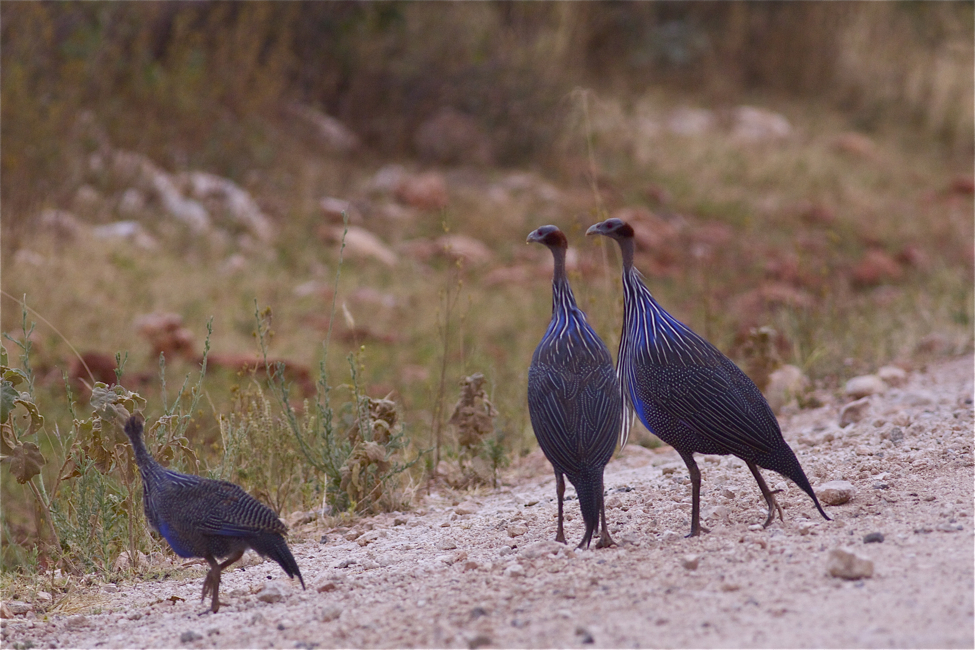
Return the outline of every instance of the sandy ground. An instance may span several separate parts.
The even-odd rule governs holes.
[[[973,647],[973,358],[965,357],[910,374],[906,384],[873,397],[863,420],[840,429],[839,412],[845,400],[828,397],[826,406],[781,416],[783,431],[815,487],[836,479],[852,482],[856,493],[849,503],[826,507],[833,521],[821,520],[806,495],[774,473],[764,472],[771,487],[784,487],[785,520],[762,529],[766,508],[745,464],[731,457],[698,457],[703,474],[702,505],[710,533],[689,540],[690,489],[684,464],[670,447],[652,451],[631,445],[606,468],[608,519],[618,547],[577,552],[555,543],[554,479],[543,457],[533,454],[511,469],[501,490],[431,494],[414,511],[363,519],[351,529],[325,529],[312,522],[293,529],[292,547],[308,586],[304,592],[273,563],[254,560],[223,575],[221,612],[199,616],[203,566],[180,570],[168,579],[96,586],[83,597],[3,621],[4,647],[39,647],[641,647]],[[846,579],[829,575],[830,552],[842,546],[873,563],[873,577]],[[576,544],[584,531],[575,501],[568,501],[567,537]],[[880,532],[883,542],[866,543],[864,536]]]

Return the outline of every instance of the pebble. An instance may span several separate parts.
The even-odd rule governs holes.
[[[935,530],[942,532],[954,532],[961,531],[964,529],[962,524],[955,524],[944,522],[935,526]]]
[[[52,602],[53,596],[49,592],[43,591],[39,591],[36,597],[38,602],[46,604]]]
[[[493,644],[491,637],[483,633],[477,633],[477,634],[468,639],[468,649],[473,650],[484,646],[488,646]]]
[[[284,592],[280,585],[274,583],[270,583],[265,585],[257,595],[257,599],[263,602],[270,603],[274,603],[279,602],[284,599]]]
[[[508,536],[513,538],[524,535],[528,532],[528,526],[524,523],[520,522],[516,522],[509,525],[507,529]]]
[[[322,593],[327,593],[336,590],[338,587],[337,581],[327,579],[318,583],[315,588],[317,592]]]
[[[581,637],[581,642],[584,644],[594,644],[594,638],[591,632],[586,628],[580,625],[576,627],[575,634]]]
[[[681,539],[681,535],[673,531],[667,530],[662,533],[662,541],[665,543],[674,543]]]
[[[879,369],[876,374],[884,383],[890,386],[900,386],[906,382],[907,378],[907,372],[899,367],[893,366],[884,366]]]
[[[508,566],[504,571],[504,577],[514,578],[525,577],[525,569],[521,564],[515,563]]]
[[[28,603],[21,601],[13,600],[6,603],[8,610],[14,615],[23,615],[32,610],[32,606]]]
[[[819,486],[814,490],[817,496],[825,505],[840,505],[848,502],[853,499],[855,492],[855,488],[850,482],[841,480],[830,481]]]
[[[180,642],[185,644],[190,643],[203,638],[201,634],[191,630],[183,632],[180,636]]]
[[[800,368],[793,365],[785,365],[769,374],[768,381],[764,393],[773,411],[778,412],[787,404],[807,389],[810,381],[805,377]]]
[[[378,569],[381,565],[374,560],[366,559],[362,561],[361,560],[360,565],[365,570],[371,570]]]
[[[698,569],[700,559],[699,555],[695,554],[689,554],[685,555],[681,558],[681,564],[684,569],[691,571]]]
[[[339,618],[343,611],[341,607],[333,605],[326,607],[319,612],[318,619],[322,622],[329,622]]]
[[[863,543],[883,543],[885,538],[882,532],[873,532],[868,534],[863,537]]]
[[[437,543],[437,548],[441,550],[452,550],[457,548],[457,544],[453,540],[447,539],[446,540],[442,540]]]
[[[830,552],[827,564],[827,570],[831,576],[851,580],[873,577],[874,569],[873,561],[857,554],[851,550],[843,548],[836,548]]]
[[[545,540],[530,544],[520,551],[519,555],[527,559],[533,559],[550,555],[556,555],[563,547],[563,545],[552,540]]]
[[[459,515],[468,515],[476,513],[478,509],[477,505],[472,502],[464,502],[455,507],[454,512]]]
[[[13,618],[14,615],[7,605],[7,603],[0,603],[0,619],[4,619],[3,620],[5,624],[6,619]]]
[[[88,620],[86,616],[82,615],[72,615],[74,616],[69,616],[65,624],[67,627],[72,628],[83,627],[88,625]]]
[[[839,423],[841,427],[845,427],[851,424],[861,421],[867,414],[871,405],[870,399],[867,397],[856,400],[845,405],[841,410]]]
[[[852,378],[845,384],[845,394],[856,399],[885,392],[887,387],[883,380],[878,375],[865,375]]]

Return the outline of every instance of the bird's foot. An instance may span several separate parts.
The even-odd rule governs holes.
[[[564,534],[563,530],[559,528],[555,541],[559,543],[566,544],[567,544]]]
[[[616,542],[615,542],[607,531],[603,530],[603,531],[595,545],[596,549],[607,548],[617,546]]]
[[[711,531],[708,527],[701,525],[696,526],[698,527],[692,527],[691,532],[684,538],[690,538],[700,536],[701,533],[710,533]]]
[[[768,499],[769,510],[767,518],[763,525],[763,528],[767,528],[774,519],[775,512],[777,511],[780,517],[780,521],[784,521],[784,513],[782,508],[773,495],[783,491],[780,489],[769,492]]]

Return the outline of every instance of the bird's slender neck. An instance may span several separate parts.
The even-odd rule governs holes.
[[[574,305],[575,301],[568,280],[566,273],[566,249],[559,247],[551,247],[554,260],[553,287],[553,312],[557,310],[559,306],[566,307]]]
[[[162,467],[158,463],[152,456],[145,445],[141,433],[134,435],[128,435],[134,451],[136,462],[140,469],[149,470],[158,467]]]
[[[622,260],[622,268],[624,275],[627,275],[633,267],[634,255],[634,242],[632,237],[619,239],[618,241],[621,252]]]

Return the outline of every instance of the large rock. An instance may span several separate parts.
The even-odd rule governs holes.
[[[827,570],[831,576],[851,580],[873,577],[874,567],[872,560],[862,556],[849,549],[843,548],[836,548],[831,551],[827,563]]]
[[[881,378],[875,375],[864,375],[851,378],[846,384],[844,390],[845,394],[856,399],[883,393],[887,390],[887,386]]]
[[[788,120],[782,115],[766,109],[748,106],[739,106],[733,112],[734,123],[731,135],[733,139],[739,142],[751,143],[787,139],[792,133],[792,127]]]
[[[394,192],[397,199],[404,204],[424,210],[438,210],[447,206],[449,198],[445,178],[440,174],[433,171],[421,174],[404,176]]]
[[[877,376],[886,384],[890,386],[902,386],[907,380],[907,374],[905,370],[896,366],[883,366],[877,372]]]
[[[350,258],[367,259],[375,259],[387,266],[393,267],[398,261],[398,257],[394,251],[384,244],[378,236],[366,229],[356,226],[350,226],[346,229],[339,227],[330,228],[324,233],[326,238],[336,241],[341,241],[344,235],[345,250],[344,254]]]
[[[826,505],[840,505],[848,502],[854,498],[855,494],[855,488],[850,482],[841,480],[835,480],[822,484],[815,488],[815,492],[819,500]]]
[[[290,112],[307,123],[314,129],[321,143],[328,149],[336,153],[348,153],[360,148],[360,139],[355,133],[339,120],[311,107],[296,104],[289,107]]]
[[[841,409],[839,426],[845,427],[851,424],[858,422],[864,419],[870,410],[871,402],[869,397],[865,397],[849,403]]]
[[[809,384],[808,380],[799,368],[793,365],[785,365],[770,373],[765,391],[765,396],[774,412],[779,412],[784,406],[792,401],[800,394],[807,389]]]

